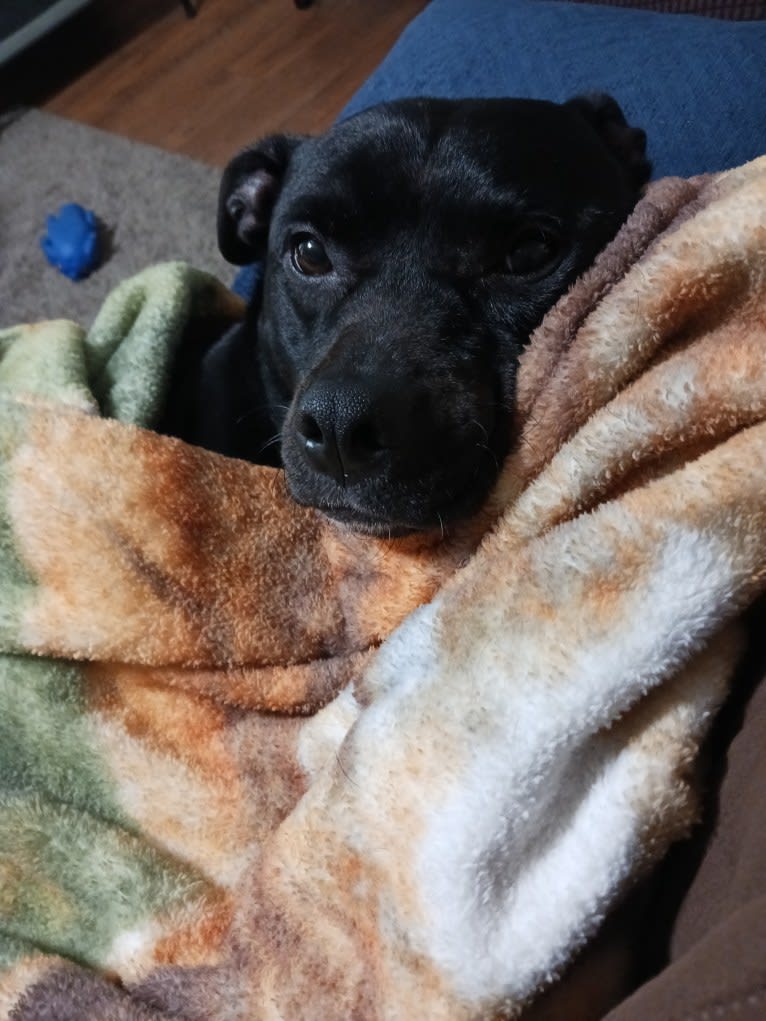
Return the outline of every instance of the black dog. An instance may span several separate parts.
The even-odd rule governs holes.
[[[515,376],[518,354],[543,315],[616,232],[633,207],[649,174],[643,132],[629,127],[614,99],[595,95],[562,104],[521,100],[405,100],[373,108],[312,139],[276,135],[239,154],[225,171],[221,187],[218,226],[220,251],[236,265],[265,259],[263,286],[244,323],[206,352],[191,352],[171,395],[166,430],[220,452],[284,468],[293,498],[359,530],[392,535],[438,526],[473,511],[487,495],[511,442]]]

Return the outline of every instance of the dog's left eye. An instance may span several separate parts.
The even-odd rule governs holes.
[[[328,274],[332,269],[332,264],[321,241],[311,234],[299,234],[292,240],[292,263],[296,270],[303,275],[310,276],[318,276]]]
[[[561,242],[557,236],[544,228],[535,226],[521,230],[515,237],[505,259],[506,270],[517,276],[528,276],[538,274],[554,264],[561,252]]]

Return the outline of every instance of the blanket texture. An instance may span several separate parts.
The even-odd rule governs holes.
[[[714,178],[657,182],[619,235],[538,328],[519,366],[516,442],[490,501],[477,517],[448,533],[387,542],[353,535],[289,501],[281,472],[230,460],[154,433],[169,371],[189,333],[211,337],[243,313],[238,301],[213,279],[180,264],[153,267],[112,293],[90,332],[63,320],[0,332],[0,1013],[14,1019],[157,1021],[460,1019],[536,1016],[557,981],[627,891],[696,820],[696,756],[740,653],[738,617],[766,586],[766,158]],[[575,995],[557,1018],[598,1017],[595,999]]]

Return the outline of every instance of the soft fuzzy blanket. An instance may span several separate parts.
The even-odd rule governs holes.
[[[354,536],[289,502],[280,472],[219,457],[151,432],[178,347],[191,332],[213,336],[242,309],[215,280],[181,265],[155,267],[113,292],[89,333],[66,321],[17,327],[0,334],[0,1008],[17,1021],[34,1019],[326,1021],[527,1017],[627,891],[690,828],[697,812],[694,767],[701,741],[725,692],[740,647],[736,620],[766,584],[766,158],[713,179],[654,184],[621,234],[543,322],[522,359],[518,387],[518,437],[489,504],[477,518],[446,534],[389,542]],[[587,994],[551,1016],[568,1020],[598,1013]]]

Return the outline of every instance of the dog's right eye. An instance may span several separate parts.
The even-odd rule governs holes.
[[[506,271],[518,277],[536,277],[551,269],[561,256],[561,241],[550,229],[536,225],[532,225],[519,231],[512,243],[505,259]]]
[[[311,234],[299,234],[292,240],[292,264],[299,273],[306,276],[318,276],[328,274],[332,269],[332,264],[321,241]]]

